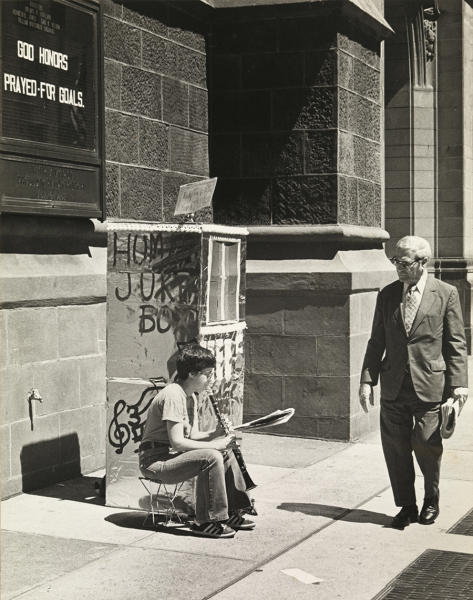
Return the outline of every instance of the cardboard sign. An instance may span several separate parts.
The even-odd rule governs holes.
[[[196,212],[197,210],[211,206],[213,194],[217,183],[217,177],[180,186],[177,203],[175,208],[174,215],[190,214]]]

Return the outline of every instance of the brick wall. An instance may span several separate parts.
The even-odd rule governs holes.
[[[195,2],[115,2],[108,0],[104,5],[105,104],[105,122],[107,217],[174,221],[173,213],[180,185],[208,177],[208,96],[206,74],[206,30],[208,26],[206,8]],[[211,210],[199,213],[199,219],[211,222]]]
[[[256,10],[225,11],[217,16],[210,44],[211,175],[219,177],[214,206],[216,221],[251,224],[307,224],[346,223],[379,226],[381,222],[381,197],[380,174],[381,146],[380,63],[379,44],[348,29],[345,21],[336,13],[318,5],[301,7],[273,7],[260,12]]]

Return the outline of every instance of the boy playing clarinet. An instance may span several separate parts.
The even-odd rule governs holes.
[[[214,538],[226,538],[235,536],[235,530],[253,530],[256,523],[244,518],[243,514],[253,512],[252,503],[247,493],[244,479],[231,447],[235,435],[225,435],[220,425],[214,431],[206,432],[195,431],[190,427],[187,411],[187,397],[206,389],[216,364],[214,354],[197,344],[191,344],[180,350],[177,359],[177,376],[175,382],[168,385],[159,392],[150,405],[140,449],[140,470],[144,476],[171,484],[180,482],[197,476],[195,500],[196,518],[190,529],[196,535]]]

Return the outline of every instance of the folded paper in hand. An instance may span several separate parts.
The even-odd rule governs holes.
[[[273,426],[282,424],[286,422],[293,416],[295,409],[291,408],[288,408],[283,410],[277,410],[267,415],[257,419],[233,427],[234,430],[241,430],[246,429],[250,430]]]
[[[457,417],[460,413],[460,404],[458,400],[454,402],[453,398],[448,398],[446,402],[441,405],[441,426],[440,430],[441,436],[445,439],[451,437],[454,431],[456,424]]]

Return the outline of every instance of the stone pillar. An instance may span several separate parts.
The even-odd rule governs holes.
[[[431,270],[438,277],[456,286],[460,294],[466,326],[469,351],[471,352],[471,332],[473,252],[472,175],[472,127],[471,102],[473,80],[471,30],[473,26],[473,11],[470,5],[462,0],[429,0],[414,2],[403,0],[390,0],[386,5],[386,15],[397,34],[386,43],[386,228],[391,236],[389,251],[398,238],[407,234],[419,235],[430,240],[434,254]]]
[[[367,418],[358,407],[357,386],[378,288],[392,279],[393,271],[385,257],[381,244],[388,238],[383,227],[382,156],[383,105],[382,92],[381,39],[390,29],[372,3],[364,11],[351,2],[336,3],[329,1],[218,11],[210,44],[210,171],[219,178],[214,205],[215,221],[251,225],[248,246],[247,280],[248,364],[246,379],[246,416],[253,417],[281,407],[294,406],[297,415],[277,433],[323,438],[354,439],[376,427],[376,412]]]

